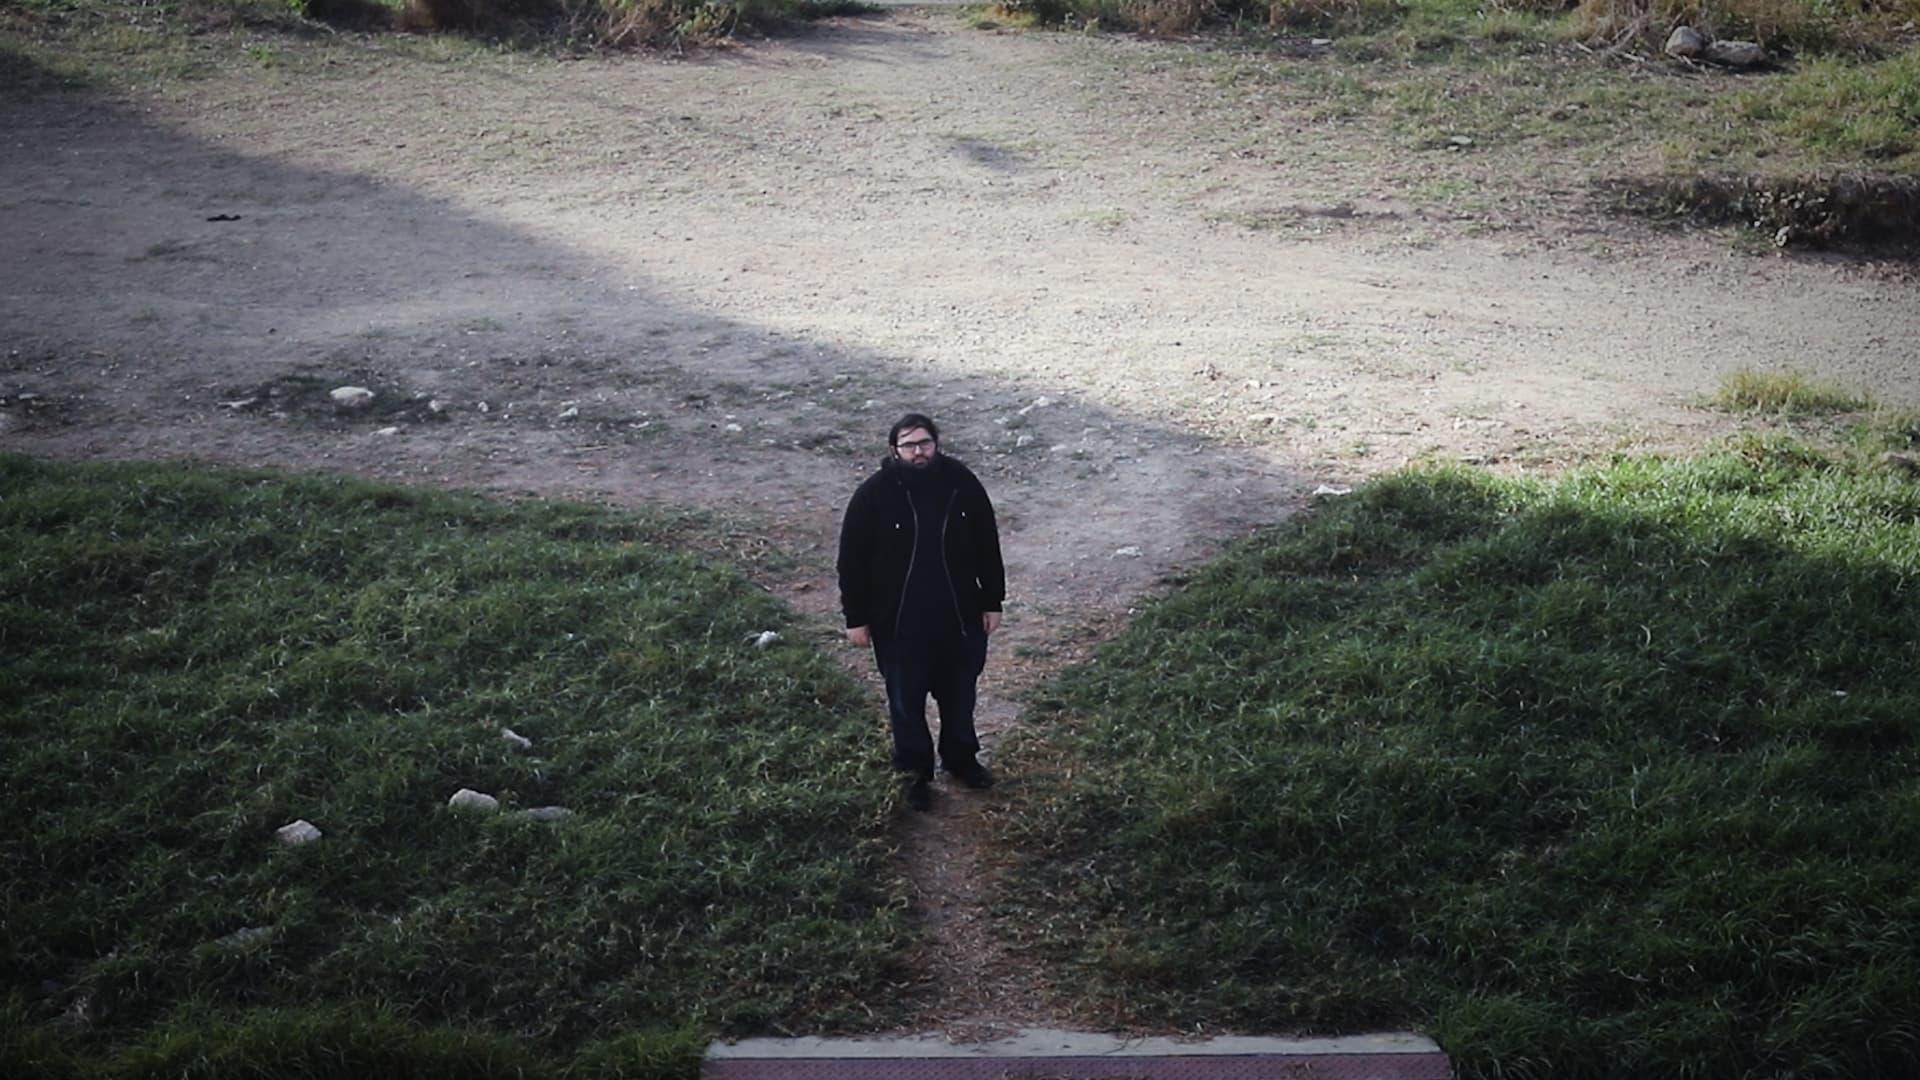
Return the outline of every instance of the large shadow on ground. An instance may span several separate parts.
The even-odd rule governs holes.
[[[832,547],[845,497],[877,460],[891,419],[912,408],[941,418],[951,450],[984,477],[1001,509],[1012,589],[999,669],[1008,685],[1051,667],[1050,653],[1123,617],[1137,596],[1230,537],[1289,513],[1301,480],[1189,433],[1014,381],[931,367],[917,358],[802,340],[678,302],[625,268],[538,236],[499,213],[353,171],[292,163],[159,122],[138,106],[80,93],[0,103],[8,149],[0,165],[0,232],[17,240],[1,268],[0,447],[61,459],[181,459],[361,475],[404,482],[707,511],[769,584],[818,618],[822,642],[833,640]],[[344,411],[329,392],[346,385],[374,391],[371,406]],[[1014,708],[1002,698],[982,720],[988,735]],[[369,136],[343,128],[343,147]]]
[[[139,108],[74,93],[0,105],[8,140],[0,228],[20,241],[0,272],[7,446],[58,457],[188,457],[236,464],[343,470],[402,481],[714,509],[751,518],[808,575],[819,576],[845,495],[877,458],[889,420],[911,407],[940,417],[953,450],[983,474],[1005,513],[1017,607],[1066,618],[1124,610],[1129,598],[1219,539],[1284,515],[1300,480],[1184,432],[1010,381],[930,368],[913,358],[799,340],[668,300],[624,269],[534,235],[499,215],[356,173],[289,164],[154,122]],[[344,384],[375,390],[374,406],[352,414],[335,409],[326,392]],[[343,129],[342,144],[368,136]]]

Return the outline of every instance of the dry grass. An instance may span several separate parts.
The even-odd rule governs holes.
[[[1214,0],[1140,0],[1129,6],[1132,20],[1142,32],[1155,36],[1171,36],[1191,33],[1219,9]]]
[[[1382,21],[1386,17],[1398,14],[1402,6],[1399,0],[1269,0],[1267,7],[1267,24],[1276,29],[1317,29],[1330,30],[1343,27],[1358,27]]]
[[[1807,0],[1580,0],[1575,7],[1576,24],[1591,39],[1619,42],[1638,39],[1658,42],[1674,27],[1687,24],[1713,38],[1752,40],[1773,48],[1803,49],[1808,48],[1863,47],[1886,38],[1897,27],[1920,16],[1920,0],[1835,0],[1826,3]]]
[[[620,47],[659,41],[670,37],[684,16],[683,5],[674,0],[631,0],[606,4],[605,28],[602,37],[607,44]]]
[[[1730,374],[1723,382],[1715,400],[1720,406],[1734,411],[1799,415],[1851,412],[1866,408],[1870,403],[1860,395],[1837,385],[1812,379],[1797,371],[1766,372],[1743,369]]]

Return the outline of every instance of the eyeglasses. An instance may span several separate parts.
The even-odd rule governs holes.
[[[935,440],[931,438],[927,438],[897,443],[897,450],[917,452],[929,450],[935,446]]]

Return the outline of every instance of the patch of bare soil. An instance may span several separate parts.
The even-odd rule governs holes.
[[[1726,430],[1725,419],[1698,406],[1730,369],[1794,367],[1913,408],[1920,287],[1853,260],[1741,256],[1711,237],[1646,233],[1549,191],[1491,223],[1426,214],[1400,185],[1422,167],[1401,151],[1219,91],[1200,68],[1158,62],[1183,47],[1077,35],[982,33],[932,9],[834,21],[803,37],[690,58],[395,57],[375,38],[294,74],[254,68],[139,96],[57,96],[0,104],[0,354],[0,448],[65,458],[172,458],[351,472],[389,480],[716,510],[767,558],[762,573],[864,675],[871,658],[840,643],[830,564],[841,510],[901,411],[932,412],[1001,508],[1013,595],[983,686],[982,731],[990,753],[1019,722],[1021,696],[1114,626],[1160,581],[1252,529],[1295,513],[1319,483],[1347,483],[1430,456],[1540,469],[1614,449],[1687,449]],[[1086,1023],[997,932],[979,810],[997,795],[941,789],[934,813],[902,816],[899,855],[928,934],[914,1025],[965,1038],[1022,1024]],[[373,407],[343,414],[324,392],[343,384],[375,391]],[[876,688],[874,754],[884,754],[884,722]]]

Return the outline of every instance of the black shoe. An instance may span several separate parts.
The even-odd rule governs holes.
[[[929,780],[924,777],[915,776],[908,780],[905,787],[905,800],[910,808],[917,811],[929,811],[931,804],[931,789]]]
[[[995,781],[992,773],[986,766],[977,762],[973,762],[966,766],[953,771],[953,776],[966,787],[975,790],[984,790],[992,787]]]

